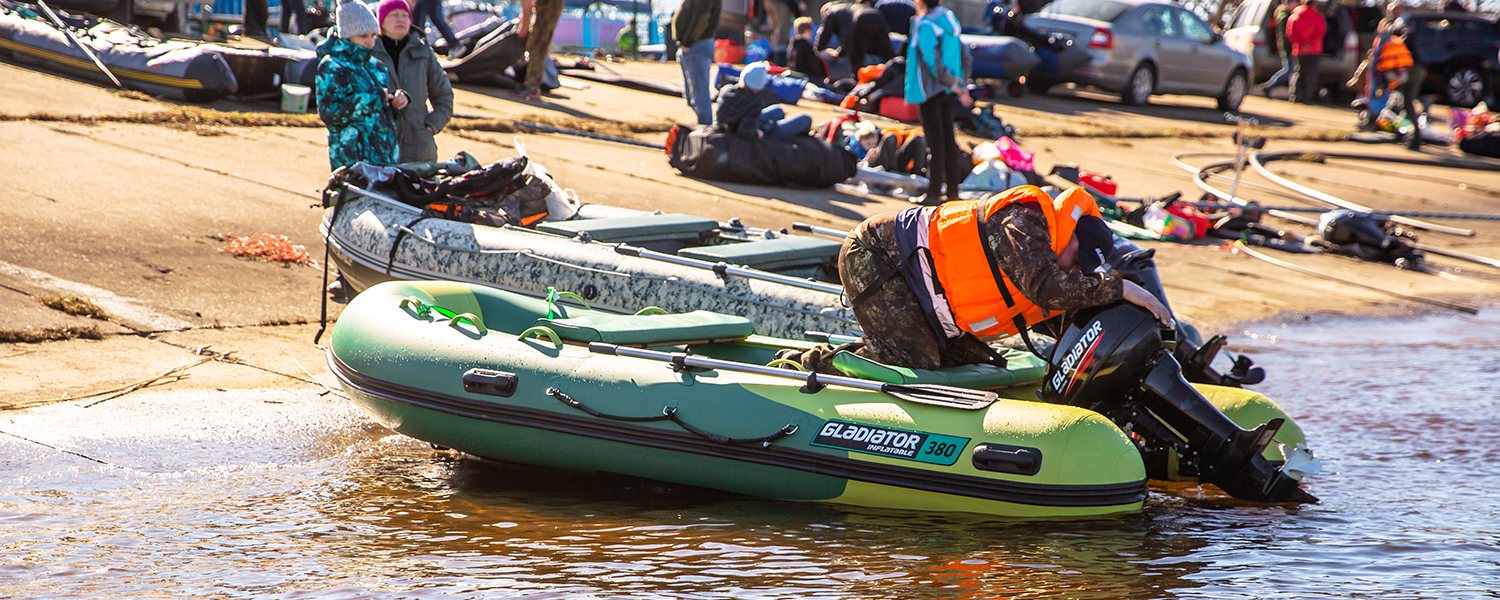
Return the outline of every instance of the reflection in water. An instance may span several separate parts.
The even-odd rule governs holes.
[[[1143,514],[1101,520],[1012,522],[967,515],[910,513],[763,501],[624,478],[564,473],[467,459],[382,430],[346,403],[297,391],[140,393],[89,409],[62,405],[0,415],[0,430],[108,461],[108,466],[0,435],[0,583],[10,597],[233,597],[808,598],[1488,597],[1500,584],[1500,498],[1500,435],[1495,426],[1500,393],[1500,321],[1488,313],[1480,318],[1433,317],[1396,322],[1342,321],[1252,326],[1240,340],[1272,376],[1260,389],[1278,400],[1302,423],[1327,466],[1311,488],[1325,503],[1307,507],[1256,506],[1190,485],[1157,486]]]

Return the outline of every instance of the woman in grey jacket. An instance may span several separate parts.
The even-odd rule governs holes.
[[[438,157],[435,137],[447,124],[453,114],[453,93],[450,81],[420,32],[413,30],[410,6],[406,0],[383,0],[376,10],[382,34],[372,53],[385,67],[395,88],[405,91],[411,102],[400,116],[396,127],[400,162],[436,161]]]

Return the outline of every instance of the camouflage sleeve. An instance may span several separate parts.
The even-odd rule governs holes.
[[[990,246],[994,251],[1001,268],[1026,298],[1041,308],[1051,311],[1068,311],[1115,302],[1123,298],[1123,284],[1118,274],[1085,273],[1080,270],[1065,271],[1057,265],[1058,256],[1051,248],[1050,234],[1045,218],[1040,211],[1018,203],[1001,209],[987,220]]]

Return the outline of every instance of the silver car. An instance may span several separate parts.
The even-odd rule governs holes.
[[[1055,0],[1025,21],[1034,27],[1071,38],[1077,46],[1085,47],[1094,55],[1091,62],[1069,74],[1040,82],[1032,89],[1068,82],[1092,86],[1120,94],[1123,104],[1145,105],[1153,94],[1179,94],[1215,97],[1221,110],[1233,111],[1238,109],[1249,88],[1250,58],[1224,44],[1222,38],[1204,20],[1177,4],[1158,0]]]

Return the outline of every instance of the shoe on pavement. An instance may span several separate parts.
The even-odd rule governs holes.
[[[541,91],[537,88],[523,85],[523,87],[515,91],[511,92],[511,96],[519,99],[528,100],[539,100],[541,97]]]

